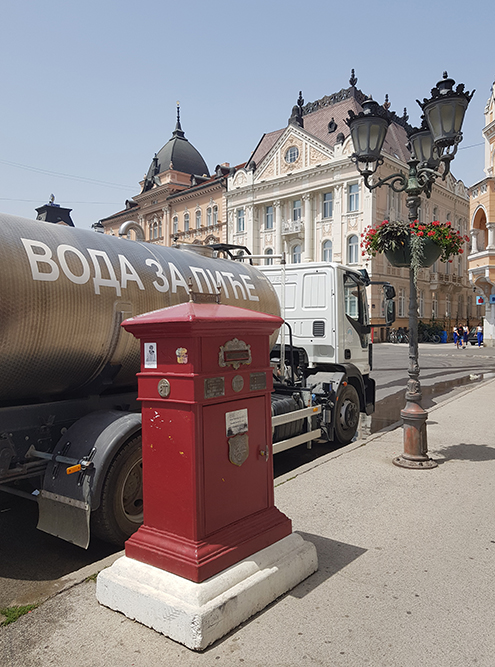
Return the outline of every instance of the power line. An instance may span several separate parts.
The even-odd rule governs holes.
[[[479,143],[467,146],[460,147],[458,150],[462,150],[467,149],[484,145],[484,142],[481,142]]]
[[[118,206],[122,205],[122,202],[99,202],[77,201],[60,201],[59,204],[67,204],[71,205],[78,204],[83,204],[106,205],[111,205]],[[40,199],[34,200],[22,199],[12,198],[0,197],[0,201],[10,201],[28,203],[40,203]]]
[[[4,160],[0,160],[1,164],[31,171],[61,178],[83,182],[96,185],[100,185],[108,187],[112,187],[120,189],[124,189],[128,191],[133,188],[130,186],[102,181],[85,177],[70,175],[30,166]]]

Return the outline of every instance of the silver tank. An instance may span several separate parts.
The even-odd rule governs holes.
[[[249,265],[209,256],[186,249],[169,248],[13,216],[0,213],[0,403],[20,403],[30,400],[41,400],[88,391],[99,377],[113,378],[113,386],[129,386],[135,384],[135,374],[139,369],[139,342],[119,325],[125,318],[189,300],[189,284],[195,292],[213,292],[217,284],[221,284],[221,303],[279,315],[279,304],[275,291],[265,276]]]

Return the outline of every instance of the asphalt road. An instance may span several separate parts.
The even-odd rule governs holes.
[[[61,577],[99,560],[115,552],[116,548],[93,539],[88,551],[36,530],[37,508],[36,503],[0,492],[0,609],[15,604],[28,604],[43,598],[53,587],[53,582]],[[462,391],[465,387],[495,376],[495,348],[479,348],[470,347],[465,350],[458,350],[451,344],[420,344],[421,381],[423,390],[423,404],[426,409],[454,392]],[[399,420],[401,410],[404,406],[404,390],[407,382],[408,346],[404,344],[381,343],[374,346],[374,367],[372,375],[377,383],[377,404],[375,414],[361,419],[359,436],[363,438]],[[309,451],[304,446],[276,455],[274,463],[275,477],[284,474],[307,462],[327,453],[331,447],[327,444],[317,444]]]

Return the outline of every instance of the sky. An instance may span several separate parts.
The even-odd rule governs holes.
[[[452,173],[469,187],[484,178],[483,113],[495,76],[493,40],[495,10],[481,0],[417,0],[413,3],[396,0],[337,2],[333,0],[252,0],[242,3],[235,0],[198,0],[139,2],[132,0],[0,0],[3,29],[0,41],[1,80],[0,167],[0,212],[35,219],[35,208],[47,203],[52,193],[56,203],[72,209],[74,225],[83,228],[124,208],[126,200],[139,193],[139,185],[155,154],[170,138],[176,122],[176,101],[180,101],[182,127],[188,140],[201,152],[211,172],[220,163],[238,164],[247,161],[264,133],[285,127],[301,89],[306,103],[348,87],[352,67],[358,79],[357,87],[381,103],[387,93],[393,109],[401,115],[406,106],[412,124],[418,126],[421,112],[416,100],[430,96],[430,91],[445,71],[474,94],[463,125],[464,140],[452,165]]]

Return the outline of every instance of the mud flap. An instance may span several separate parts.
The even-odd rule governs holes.
[[[85,549],[88,547],[90,539],[90,517],[91,509],[89,499],[79,500],[48,491],[43,489],[38,497],[39,515],[37,529],[63,539]],[[87,491],[89,495],[89,485]]]

